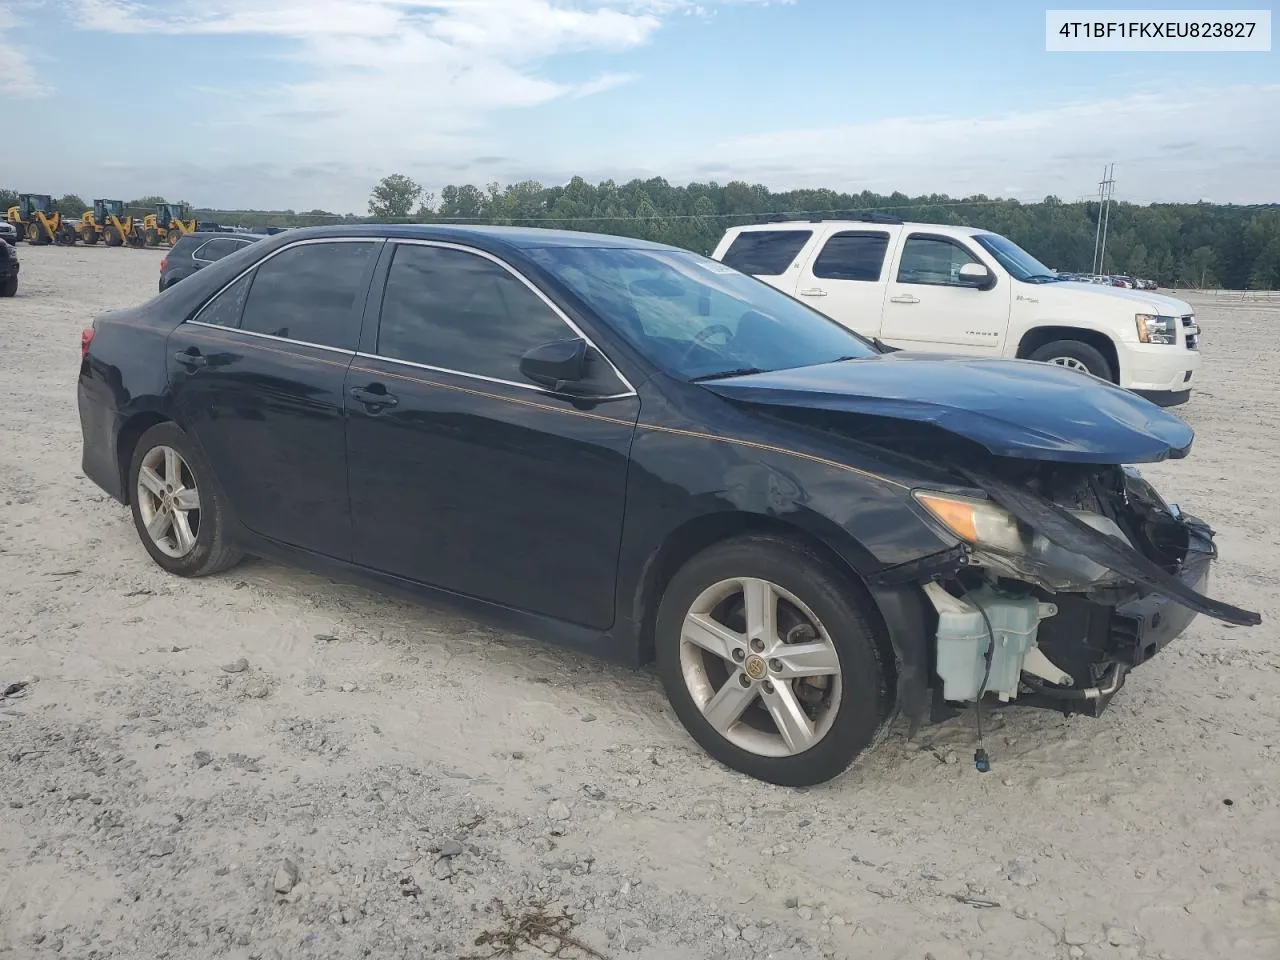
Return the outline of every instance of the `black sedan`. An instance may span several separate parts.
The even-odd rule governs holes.
[[[5,243],[0,243],[0,297],[7,298],[16,296],[20,269],[20,262],[16,247]]]
[[[1183,631],[1197,611],[1237,624],[1260,618],[1202,595],[1215,549],[1210,528],[1166,502],[1128,464],[1186,455],[1193,433],[1179,418],[1107,383],[1062,368],[1017,361],[886,353],[806,306],[729,267],[683,250],[622,238],[514,228],[348,226],[291,231],[231,253],[141,306],[102,315],[84,335],[78,392],[85,474],[130,508],[143,545],[157,564],[182,577],[216,573],[249,552],[347,573],[456,603],[517,630],[635,664],[655,660],[669,699],[690,733],[714,758],[758,778],[792,786],[820,782],[843,771],[900,711],[915,725],[962,707],[1014,701],[1097,715],[1138,665]]]

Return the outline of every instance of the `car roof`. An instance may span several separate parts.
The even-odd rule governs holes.
[[[274,236],[275,240],[317,239],[328,237],[372,237],[466,242],[479,246],[498,246],[521,249],[537,249],[551,247],[601,248],[675,250],[680,248],[634,238],[594,233],[533,227],[440,224],[400,225],[376,224],[350,224],[290,229]]]
[[[901,222],[885,222],[877,220],[864,220],[831,218],[815,220],[789,220],[731,227],[727,232],[753,232],[774,230],[805,229],[811,230],[819,226],[832,226],[843,228],[869,230],[900,226],[906,229],[939,232],[943,231],[960,235],[972,236],[991,233],[988,229],[948,224],[924,223],[907,221]]]

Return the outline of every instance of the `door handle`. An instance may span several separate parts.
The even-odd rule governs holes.
[[[380,391],[372,389],[373,384],[369,388],[355,387],[350,390],[350,396],[359,403],[363,404],[370,413],[376,413],[385,407],[393,407],[398,403],[398,399],[395,395],[388,392],[383,387]]]
[[[203,367],[208,365],[208,360],[198,352],[178,351],[174,356],[179,363],[193,369],[199,367]]]
[[[826,296],[827,292],[820,288],[810,288],[798,291],[800,296],[811,297],[819,297]]]
[[[913,304],[921,302],[917,297],[910,295],[902,295],[898,296],[890,297],[890,302],[902,304]]]

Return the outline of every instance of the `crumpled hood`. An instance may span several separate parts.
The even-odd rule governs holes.
[[[1179,417],[1132,393],[1088,375],[1053,365],[1028,361],[958,357],[901,352],[869,358],[737,377],[700,384],[725,399],[754,404],[827,410],[928,423],[982,445],[993,454],[1023,459],[1104,464],[1142,463],[1186,456],[1195,434]]]

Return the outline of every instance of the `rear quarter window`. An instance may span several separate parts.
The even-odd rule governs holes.
[[[778,276],[785,272],[811,237],[813,232],[805,230],[778,230],[774,231],[744,231],[735,238],[721,261],[741,272],[756,276]]]

